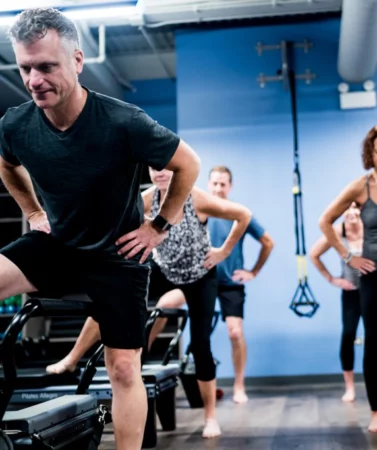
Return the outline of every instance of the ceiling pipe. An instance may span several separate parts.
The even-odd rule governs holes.
[[[338,71],[340,76],[347,82],[359,83],[374,77],[377,61],[377,0],[343,0],[339,46],[338,61]]]
[[[91,27],[97,27],[105,21],[107,26],[127,25],[135,27],[157,28],[169,25],[192,24],[210,22],[270,17],[287,16],[298,14],[311,14],[341,11],[341,0],[258,0],[232,0],[216,1],[212,0],[199,2],[162,0],[139,0],[137,6],[130,8],[130,13],[110,15],[109,11],[117,5],[112,3],[105,8],[106,13],[104,18],[99,14],[93,17],[74,19],[78,22],[84,21]],[[0,27],[3,17],[5,21],[11,12],[9,11],[6,16],[0,14]],[[75,8],[66,7],[62,11],[67,13]],[[85,9],[85,5],[80,5],[80,9]],[[360,0],[360,3],[368,0]]]
[[[106,60],[106,28],[104,24],[100,24],[98,28],[98,45],[99,53],[97,57],[90,57],[86,59],[84,59],[84,64],[101,64],[105,62]]]
[[[265,17],[269,17],[286,16],[298,14],[310,14],[341,11],[341,0],[318,0],[314,1],[306,0],[286,0],[282,1],[266,0],[255,1],[251,0],[205,1],[200,2],[188,1],[169,1],[139,0],[140,10],[143,15],[144,21],[144,26],[148,28],[157,28],[170,25],[189,24],[232,20],[249,19]]]
[[[101,58],[102,62],[111,73],[115,79],[122,87],[127,89],[132,92],[136,92],[136,88],[127,80],[123,77],[120,76],[117,70],[109,60],[106,56],[106,51],[105,30],[102,31],[103,35],[101,35],[101,28],[99,28],[99,56],[95,58],[84,59],[85,65],[89,59],[89,62],[92,60],[94,61]],[[83,23],[78,25],[79,31],[84,35],[87,41],[88,45],[92,48],[94,48],[93,38],[87,25]]]

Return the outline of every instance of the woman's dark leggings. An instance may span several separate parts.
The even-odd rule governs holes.
[[[361,315],[360,294],[359,290],[355,290],[347,291],[343,290],[341,295],[342,307],[342,331],[340,351],[340,358],[343,371],[352,371],[354,367],[354,343],[356,336],[357,329]]]
[[[377,271],[361,276],[360,292],[361,304],[361,312],[365,330],[364,363],[363,361],[364,376],[367,394],[370,405],[372,411],[377,411]]]
[[[201,279],[193,283],[182,286],[175,286],[181,288],[186,298],[190,319],[191,349],[195,362],[197,379],[201,381],[210,381],[216,378],[216,368],[211,350],[211,338],[212,324],[217,294],[217,279],[216,270],[211,270]]]
[[[201,381],[210,381],[216,378],[216,368],[213,356],[211,350],[211,336],[213,319],[217,294],[217,278],[216,267],[212,269],[204,276],[200,279],[192,283],[181,285],[176,285],[167,280],[155,262],[151,264],[152,269],[149,288],[149,299],[154,300],[161,298],[161,296],[170,291],[178,288],[182,290],[185,296],[188,306],[190,321],[190,326],[191,342],[190,347],[195,362],[197,379]]]

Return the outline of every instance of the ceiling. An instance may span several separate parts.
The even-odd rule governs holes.
[[[132,81],[175,77],[175,51],[174,30],[183,27],[201,27],[234,26],[242,24],[251,24],[257,21],[297,20],[306,16],[336,14],[340,14],[342,0],[154,0],[138,0],[135,14],[130,17],[119,16],[111,19],[95,19],[77,22],[81,36],[82,46],[86,57],[94,57],[98,55],[99,26],[102,22],[105,26],[105,41],[106,57],[104,62],[100,63],[87,64],[80,79],[82,83],[93,89],[121,99],[124,89],[133,89]],[[6,27],[0,27],[0,112],[25,101],[28,97],[23,88],[17,70],[2,70],[1,65],[15,62],[11,46],[6,37]],[[27,6],[57,6],[68,9],[87,4],[104,3],[110,7],[109,3],[104,0],[27,0]],[[125,4],[123,0],[111,0],[111,5],[118,3]],[[21,4],[26,0],[13,0],[12,5]],[[136,1],[128,1],[127,4],[135,5]],[[0,7],[0,11],[4,11],[5,7]]]

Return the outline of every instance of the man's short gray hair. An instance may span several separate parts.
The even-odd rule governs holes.
[[[12,43],[18,42],[25,43],[33,43],[42,38],[47,34],[48,30],[55,30],[61,38],[68,42],[71,48],[78,49],[79,47],[79,38],[76,26],[73,22],[57,9],[53,8],[34,8],[30,9],[26,9],[16,17],[16,20],[8,32],[8,35]]]

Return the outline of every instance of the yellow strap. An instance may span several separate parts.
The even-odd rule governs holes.
[[[302,255],[298,255],[297,258],[297,262],[298,278],[299,282],[306,278],[307,276],[307,267],[306,256]]]

